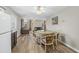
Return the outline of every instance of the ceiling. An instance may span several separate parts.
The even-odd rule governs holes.
[[[56,13],[64,9],[65,8],[67,7],[65,6],[43,6],[45,11],[45,12],[40,15],[37,14],[35,8],[35,6],[9,6],[10,8],[16,12],[16,13],[25,18],[30,18],[43,19],[50,18],[51,17]]]

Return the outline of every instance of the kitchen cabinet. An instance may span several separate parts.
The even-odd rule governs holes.
[[[17,42],[17,31],[12,33],[11,34],[11,48],[14,48],[16,46]]]

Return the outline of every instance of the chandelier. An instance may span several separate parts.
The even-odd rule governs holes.
[[[37,6],[36,9],[36,13],[39,15],[45,12],[45,8],[41,6]]]

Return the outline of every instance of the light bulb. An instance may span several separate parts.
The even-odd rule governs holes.
[[[38,6],[34,9],[36,9],[36,13],[39,15],[43,13],[44,11],[45,13],[44,7]]]

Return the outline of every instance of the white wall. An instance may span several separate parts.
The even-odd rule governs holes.
[[[18,37],[22,34],[20,33],[21,27],[21,17],[17,14],[11,9],[8,7],[4,7],[8,10],[6,12],[11,15],[11,19],[12,25],[11,24],[12,28],[12,32],[18,31],[17,32],[17,37]]]
[[[20,33],[21,29],[21,18],[19,17],[17,17],[17,37],[18,37],[21,35],[21,31]]]
[[[12,32],[13,32],[17,31],[17,20],[16,16],[12,15],[11,16],[11,28]]]
[[[12,26],[11,24],[12,28],[10,29],[13,31],[11,32],[16,32],[17,30],[17,37],[19,37],[21,33],[20,34],[21,26],[21,18],[15,14],[12,14],[11,17]]]
[[[58,16],[59,20],[59,25],[53,25],[55,26],[51,25],[49,28],[49,25],[47,29],[49,29],[53,30],[54,28],[59,31],[63,32],[65,34],[66,42],[65,43],[71,47],[79,52],[79,7],[69,7],[64,10],[58,13],[55,13],[57,14],[53,16]]]

